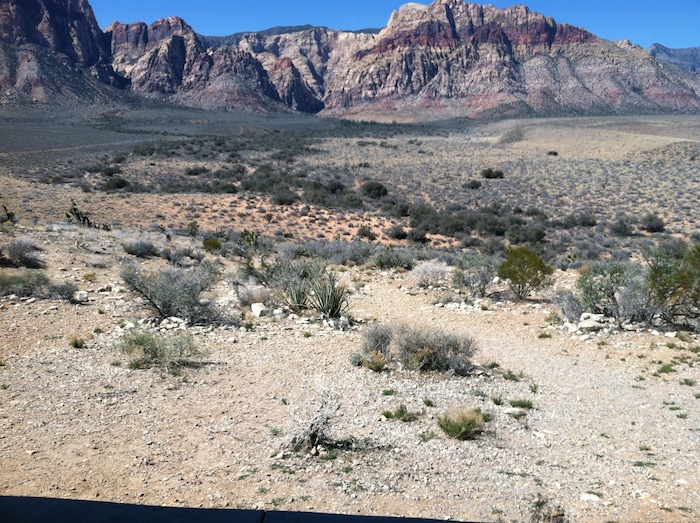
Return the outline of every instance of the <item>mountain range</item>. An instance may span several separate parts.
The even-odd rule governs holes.
[[[457,0],[436,0],[430,5],[408,3],[393,13],[384,29],[350,32],[310,26],[280,28],[221,37],[203,37],[178,16],[151,23],[112,24],[103,31],[98,25],[88,0],[4,0],[0,6],[0,103],[15,103],[29,100],[58,104],[99,103],[127,93],[199,108],[266,111],[299,111],[330,116],[368,118],[374,115],[411,115],[419,119],[465,116],[617,114],[653,112],[695,112],[700,110],[700,76],[689,63],[697,63],[697,53],[676,53],[659,45],[648,51],[628,42],[602,40],[584,29],[562,24],[520,5],[504,9]]]

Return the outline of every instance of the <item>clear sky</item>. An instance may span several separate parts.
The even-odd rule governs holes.
[[[272,27],[309,24],[337,29],[349,29],[380,28],[385,26],[392,12],[407,1],[400,0],[136,0],[89,0],[102,28],[117,20],[124,23],[140,21],[150,24],[156,19],[174,15],[182,18],[199,33],[209,36],[223,36],[238,32],[260,30]],[[530,9],[555,18],[557,22],[580,26],[603,38],[614,40],[627,39],[645,47],[657,42],[672,48],[700,47],[700,0],[532,0],[519,2],[491,0],[492,5],[503,7],[524,2]],[[429,4],[430,0],[422,0],[418,3]]]

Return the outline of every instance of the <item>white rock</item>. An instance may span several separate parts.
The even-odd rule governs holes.
[[[586,319],[582,321],[578,324],[578,330],[585,332],[596,332],[602,330],[604,327],[604,325],[594,319]]]
[[[676,338],[677,334],[676,332],[666,332],[665,335],[665,337],[672,338]]]
[[[600,497],[594,494],[588,493],[584,493],[580,495],[580,501],[596,502],[600,502]]]
[[[265,316],[266,314],[269,310],[263,303],[253,303],[251,306],[251,311],[253,315],[257,318],[260,318],[261,316]]]
[[[89,293],[86,291],[77,291],[74,295],[74,300],[79,303],[85,303],[89,301]]]
[[[585,312],[581,314],[580,321],[581,322],[588,320],[592,320],[596,322],[601,323],[605,321],[605,316],[602,314],[594,314],[589,312]]]

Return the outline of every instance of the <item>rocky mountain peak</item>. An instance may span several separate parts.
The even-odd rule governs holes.
[[[108,42],[98,25],[88,0],[3,0],[0,4],[0,41],[12,44],[34,44],[64,55],[73,63],[82,67],[90,67],[105,61],[109,55]]]

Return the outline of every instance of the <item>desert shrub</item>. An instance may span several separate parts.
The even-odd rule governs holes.
[[[298,313],[308,308],[312,282],[320,280],[326,272],[325,262],[317,258],[304,258],[296,260],[278,260],[269,266],[268,273],[269,284],[275,289],[279,298],[292,311]]]
[[[484,415],[479,409],[465,408],[452,409],[445,413],[438,416],[437,421],[439,427],[448,437],[460,440],[466,440],[473,439],[479,434],[483,432],[486,419]]]
[[[248,307],[255,303],[268,303],[271,296],[270,290],[265,287],[261,286],[246,284],[240,284],[235,286],[235,291],[241,306]]]
[[[189,259],[195,261],[201,262],[205,255],[203,251],[196,250],[189,247],[184,247],[173,250],[166,248],[161,251],[160,256],[167,260],[175,266],[183,266],[187,264],[185,260]]]
[[[388,355],[390,351],[390,347],[393,337],[393,330],[390,325],[382,324],[372,324],[363,331],[363,342],[362,349],[365,354],[377,352],[386,355]]]
[[[634,229],[630,218],[624,215],[616,218],[609,226],[610,232],[615,235],[621,237],[625,237],[634,235]]]
[[[692,248],[680,259],[668,252],[658,249],[646,255],[649,271],[647,281],[652,300],[659,308],[663,319],[672,323],[694,323],[700,316],[700,244]]]
[[[403,240],[407,238],[408,234],[402,226],[397,224],[391,227],[387,232],[387,234],[390,238],[398,240]]]
[[[553,300],[556,305],[560,307],[564,316],[569,322],[574,323],[579,321],[582,313],[584,312],[584,308],[580,300],[577,295],[570,291],[563,291],[558,293],[557,293]]]
[[[473,190],[479,189],[482,185],[482,184],[483,183],[478,180],[470,180],[464,184],[463,187],[468,189]]]
[[[507,239],[513,244],[532,243],[537,243],[543,241],[546,235],[546,231],[543,227],[534,225],[515,225],[508,228],[506,232]]]
[[[44,265],[42,261],[36,257],[36,252],[41,250],[34,241],[28,238],[21,238],[0,246],[0,256],[4,255],[11,264],[19,267],[34,268],[42,268]]]
[[[426,235],[426,232],[422,229],[418,228],[414,228],[409,231],[407,235],[407,239],[415,243],[424,244],[430,242]]]
[[[489,287],[492,283],[497,274],[500,263],[499,259],[493,256],[479,256],[471,254],[464,254],[456,259],[455,264],[457,268],[454,274],[453,283],[458,286],[464,286],[469,290],[472,297],[483,297],[487,295]]]
[[[120,176],[114,176],[105,181],[100,187],[100,190],[107,192],[115,191],[129,187],[131,185],[129,181]]]
[[[397,250],[390,246],[388,246],[382,251],[381,251],[374,256],[373,261],[376,267],[380,269],[395,268],[400,268],[408,270],[412,268],[414,263],[412,257]]]
[[[449,280],[452,272],[451,268],[444,261],[431,261],[429,262],[423,263],[413,268],[410,273],[410,278],[414,280],[417,286],[424,288],[437,286]]]
[[[303,247],[307,255],[320,258],[332,264],[339,265],[361,265],[365,263],[374,255],[376,248],[375,246],[366,242],[356,241],[349,242],[340,240],[334,241],[317,241],[305,243]]]
[[[477,348],[473,339],[467,336],[448,333],[438,329],[431,330],[417,327],[402,326],[396,330],[394,338],[399,359],[405,368],[413,370],[426,371],[452,371],[459,375],[467,375],[472,368],[471,357]]]
[[[153,242],[146,240],[125,240],[122,244],[125,251],[129,254],[142,258],[146,258],[158,255],[159,251]]]
[[[361,190],[362,194],[370,198],[375,199],[380,199],[388,194],[388,190],[382,183],[374,181],[369,181],[362,185]]]
[[[623,311],[623,303],[621,303],[622,291],[629,288],[638,288],[632,286],[635,280],[643,281],[643,277],[639,266],[612,261],[594,262],[578,281],[576,285],[583,308],[587,311],[604,315],[615,319],[619,324],[630,316],[629,312]],[[638,301],[630,292],[627,297],[629,302]]]
[[[536,252],[529,248],[524,246],[518,247],[508,247],[506,250],[506,259],[500,266],[498,270],[498,276],[508,280],[509,287],[519,299],[523,299],[529,295],[534,291],[549,285],[554,268],[546,263],[538,256]]]
[[[204,238],[202,242],[203,248],[206,252],[212,252],[221,250],[221,243],[220,239],[216,238]]]
[[[360,355],[359,364],[375,372],[380,372],[384,370],[391,360],[390,356],[379,351],[373,351],[368,353]]]
[[[486,168],[481,171],[480,174],[483,178],[488,179],[500,179],[504,178],[504,174],[502,170],[490,168]]]
[[[179,332],[167,335],[157,334],[146,330],[132,329],[125,334],[117,345],[118,349],[134,357],[130,364],[131,368],[143,368],[157,366],[171,372],[180,367],[195,365],[194,359],[200,354],[191,335],[185,332]]]
[[[202,174],[206,174],[210,170],[206,167],[202,166],[195,166],[193,167],[189,167],[185,170],[185,174],[188,176],[197,176]]]
[[[212,267],[202,266],[192,269],[170,268],[147,272],[138,268],[132,263],[123,268],[121,276],[128,288],[146,300],[151,307],[163,318],[173,316],[195,323],[221,323],[227,320],[211,303],[201,299],[201,295],[210,288],[218,280],[218,274]]]
[[[31,297],[47,299],[60,299],[72,301],[77,288],[75,284],[70,282],[60,283],[53,282],[44,272],[31,270],[24,270],[26,271],[14,272],[4,271],[0,272],[0,295],[10,295],[14,294],[21,297]]]
[[[318,392],[318,405],[314,412],[308,413],[296,414],[293,419],[294,425],[292,429],[289,445],[293,450],[298,451],[305,450],[309,451],[314,449],[319,445],[332,443],[328,434],[331,420],[336,416],[340,408],[340,403],[338,395],[328,390],[323,389]]]
[[[654,233],[663,232],[665,228],[664,220],[655,213],[647,213],[641,220],[641,228],[646,231],[650,233]]]
[[[346,311],[349,305],[348,300],[348,291],[346,287],[338,283],[339,278],[336,274],[331,272],[314,279],[310,283],[309,288],[310,292],[308,296],[309,307],[327,318],[335,318],[340,317],[342,313]]]
[[[377,236],[368,225],[361,225],[358,229],[357,236],[360,238],[364,238],[372,241],[376,240]]]

